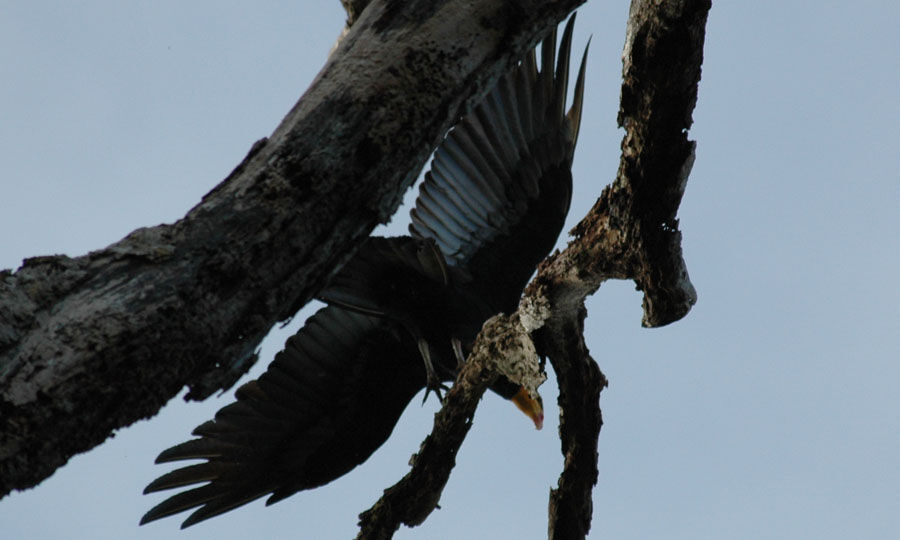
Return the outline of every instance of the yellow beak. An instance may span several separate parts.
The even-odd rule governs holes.
[[[513,403],[534,422],[536,429],[541,430],[543,423],[544,415],[540,396],[533,398],[530,394],[524,387],[520,387],[518,391],[512,398]]]

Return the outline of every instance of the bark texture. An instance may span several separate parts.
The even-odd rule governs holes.
[[[275,323],[293,316],[375,225],[388,220],[442,134],[514,62],[581,1],[529,2],[438,0],[374,0],[361,13],[307,91],[269,138],[258,141],[235,170],[178,223],[138,230],[113,245],[81,257],[53,256],[28,259],[18,271],[0,271],[0,495],[35,485],[76,454],[103,442],[113,430],[154,414],[186,384],[191,388],[188,399],[200,399],[229,386],[254,363],[257,345]]]

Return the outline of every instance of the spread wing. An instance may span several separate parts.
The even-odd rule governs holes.
[[[192,432],[199,437],[161,452],[157,463],[198,459],[206,461],[174,470],[146,486],[145,493],[204,484],[173,495],[148,511],[141,524],[195,508],[183,524],[183,528],[265,496],[269,505],[296,492],[328,483],[363,462],[386,440],[409,401],[425,384],[424,368],[413,340],[398,324],[329,306],[316,313],[286,345],[261,377],[242,386],[236,392],[237,401],[220,409],[214,419],[199,426]]]
[[[562,228],[571,198],[571,167],[582,111],[586,49],[580,67],[571,108],[565,112],[573,18],[566,25],[556,62],[556,30],[542,42],[540,72],[534,51],[518,66],[500,80],[494,90],[450,132],[436,152],[411,215],[410,233],[415,237],[434,239],[450,266],[466,269],[475,282],[471,285],[497,310],[509,311],[515,308],[523,289],[536,266],[551,250]]]

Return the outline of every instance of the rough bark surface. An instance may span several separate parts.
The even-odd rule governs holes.
[[[258,141],[235,170],[178,223],[138,230],[113,245],[81,257],[53,256],[28,259],[18,271],[0,271],[0,495],[35,485],[76,454],[103,442],[114,430],[154,414],[187,383],[190,399],[200,399],[229,386],[254,363],[257,345],[275,323],[290,317],[304,304],[378,222],[387,221],[442,134],[519,57],[581,1],[521,2],[515,9],[506,1],[416,0],[374,0],[361,13],[308,90],[269,138]]]

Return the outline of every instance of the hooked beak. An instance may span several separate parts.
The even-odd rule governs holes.
[[[535,400],[525,388],[520,386],[518,392],[511,398],[514,404],[534,422],[536,429],[541,430],[543,423],[544,416],[540,395]]]

